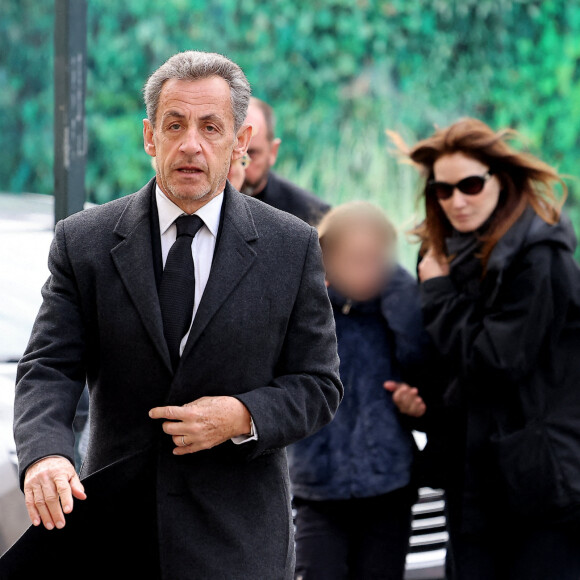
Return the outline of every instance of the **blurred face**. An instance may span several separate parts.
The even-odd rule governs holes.
[[[454,229],[462,233],[472,232],[481,228],[494,212],[498,204],[501,187],[497,176],[491,175],[485,182],[481,191],[474,195],[463,194],[456,186],[448,199],[440,199],[438,202]],[[486,176],[489,171],[489,167],[477,160],[460,153],[441,156],[433,165],[434,181],[454,185],[469,177],[476,176]]]
[[[252,125],[252,138],[248,149],[248,153],[251,159],[251,164],[246,168],[245,181],[241,191],[248,195],[257,195],[264,189],[267,183],[269,171],[276,161],[279,147],[281,142],[280,139],[269,140],[267,136],[267,130],[266,121],[263,113],[259,107],[254,103],[250,101],[246,123]]]
[[[234,121],[230,98],[230,90],[226,81],[218,76],[194,81],[171,79],[165,83],[161,93],[154,128],[148,119],[144,120],[144,144],[146,152],[155,158],[157,183],[167,197],[187,213],[192,213],[223,191],[231,161],[239,158],[245,153],[252,129],[244,126],[235,134]]]
[[[328,283],[345,296],[356,301],[364,301],[376,297],[381,291],[385,281],[389,256],[389,250],[386,246],[384,236],[373,228],[358,225],[343,232],[337,240],[333,241],[332,246],[324,250],[324,263]]]

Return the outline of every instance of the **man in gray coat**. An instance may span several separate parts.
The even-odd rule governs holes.
[[[251,89],[241,69],[223,56],[191,51],[173,56],[149,78],[145,88],[147,118],[144,122],[145,151],[156,159],[156,178],[137,193],[75,215],[58,224],[49,258],[50,276],[42,291],[44,299],[26,352],[19,365],[15,409],[15,431],[22,482],[31,519],[35,557],[18,563],[20,571],[40,564],[45,571],[57,564],[59,578],[78,577],[80,565],[95,577],[132,578],[287,580],[293,576],[294,553],[285,446],[313,433],[331,420],[342,397],[332,313],[327,296],[316,231],[298,219],[238,193],[226,180],[230,162],[245,155],[253,129],[244,123]],[[74,440],[71,424],[86,379],[91,395],[90,443],[80,482],[73,468]],[[19,558],[5,559],[6,569]]]
[[[240,191],[276,208],[296,216],[312,226],[316,226],[325,214],[330,210],[330,206],[318,197],[275,173],[271,170],[277,160],[281,139],[277,138],[275,132],[276,125],[274,112],[271,106],[259,99],[252,97],[249,104],[246,122],[252,125],[253,131],[252,138],[248,151],[251,162],[245,170],[245,180]]]

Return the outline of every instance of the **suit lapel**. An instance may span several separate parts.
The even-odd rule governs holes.
[[[163,332],[163,325],[154,272],[151,232],[151,202],[156,180],[152,181],[135,195],[125,209],[115,228],[115,233],[123,239],[111,251],[111,256],[134,305],[138,311],[144,325],[154,344],[169,370],[173,373],[168,350]]]
[[[255,260],[256,254],[250,243],[259,237],[247,202],[243,194],[236,191],[228,182],[225,193],[223,210],[225,214],[218,244],[216,248],[210,275],[201,301],[192,326],[182,358],[187,356],[208,324],[233,291],[250,268]]]

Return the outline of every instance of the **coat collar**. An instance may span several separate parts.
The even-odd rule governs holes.
[[[169,353],[164,336],[162,320],[154,271],[151,229],[152,198],[156,182],[154,178],[143,188],[131,197],[113,231],[122,239],[111,251],[111,256],[134,305],[138,311],[144,326],[169,371],[172,371]]]
[[[223,220],[218,242],[215,252],[211,272],[201,301],[192,326],[182,358],[186,358],[200,338],[204,330],[252,266],[256,256],[256,252],[252,245],[259,237],[248,202],[245,196],[233,188],[228,182],[224,193]]]
[[[280,183],[278,178],[276,174],[271,170],[268,175],[268,179],[264,188],[262,192],[255,196],[257,200],[258,199],[266,203],[270,203],[272,199],[275,199],[279,197]]]

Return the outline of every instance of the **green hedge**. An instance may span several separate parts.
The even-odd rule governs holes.
[[[390,159],[383,129],[395,128],[411,139],[427,135],[435,125],[445,125],[464,115],[478,116],[495,127],[510,126],[522,131],[525,146],[573,177],[580,154],[580,3],[567,1],[489,0],[326,0],[296,1],[226,0],[207,2],[196,0],[123,0],[89,0],[87,125],[89,134],[88,195],[92,201],[103,202],[137,189],[152,173],[141,145],[141,120],[144,114],[140,92],[146,76],[174,52],[189,49],[213,50],[230,56],[245,69],[256,94],[276,106],[282,143],[279,170],[333,203],[357,196],[379,201],[400,224],[411,218],[415,187],[413,174]],[[52,48],[53,3],[46,0],[4,0],[0,5],[0,127],[4,145],[0,176],[4,190],[52,192]],[[580,224],[580,187],[571,178],[568,208],[576,224]]]

